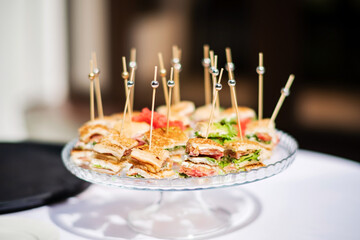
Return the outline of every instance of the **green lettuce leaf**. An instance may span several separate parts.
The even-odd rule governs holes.
[[[180,146],[176,146],[173,148],[167,148],[164,150],[173,151],[180,149],[184,149],[187,147],[184,145],[178,145]]]
[[[184,173],[179,173],[179,176],[183,178],[188,178],[191,177],[186,174]]]
[[[231,139],[236,136],[237,136],[237,131],[233,125],[229,124],[214,123],[211,130],[213,131],[209,133],[209,138],[218,138]]]
[[[130,177],[141,178],[145,178],[139,174],[135,174],[137,175],[133,175]]]
[[[217,163],[217,160],[213,158],[207,157],[203,157],[205,158],[209,161],[215,163]]]
[[[224,139],[220,138],[215,138],[209,137],[209,139],[213,140],[213,141],[222,145],[224,145]]]
[[[104,168],[102,166],[97,164],[93,164],[92,166],[96,168]]]
[[[258,142],[266,144],[270,144],[272,142],[270,141],[264,141],[258,138],[259,137],[255,134],[248,134],[247,133],[246,138],[250,140],[254,140]]]
[[[259,157],[260,153],[261,149],[257,150],[253,153],[242,156],[238,159],[233,159],[232,162],[236,164],[239,163],[246,161],[250,161],[254,160],[259,161]]]
[[[232,162],[226,161],[228,160],[224,160],[222,161],[218,161],[218,164],[220,168],[224,168],[230,164]]]

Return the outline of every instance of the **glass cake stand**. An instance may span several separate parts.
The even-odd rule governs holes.
[[[207,194],[203,190],[228,187],[254,182],[268,178],[277,174],[285,170],[294,161],[298,145],[295,139],[283,131],[278,131],[280,141],[274,150],[271,158],[264,161],[266,167],[255,169],[249,171],[208,177],[194,178],[154,179],[137,178],[127,177],[125,173],[117,175],[110,175],[97,172],[77,166],[70,158],[70,152],[78,140],[76,139],[66,144],[62,152],[62,157],[64,164],[69,171],[76,176],[88,182],[115,187],[137,190],[154,191],[159,191],[159,199],[151,205],[143,209],[135,209],[130,212],[127,218],[128,225],[137,232],[150,236],[168,239],[192,239],[207,238],[211,236],[215,236],[228,231],[232,225],[235,215],[239,225],[245,225],[253,217],[256,210],[254,198],[243,192],[241,197],[221,191],[221,201],[214,201],[214,196]],[[240,202],[236,207],[230,209],[227,205]]]

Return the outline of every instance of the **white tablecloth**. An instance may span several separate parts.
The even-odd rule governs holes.
[[[213,239],[249,239],[253,240],[260,239],[325,239],[329,240],[350,239],[360,239],[360,164],[337,157],[303,150],[299,150],[295,161],[290,168],[279,174],[268,179],[245,185],[228,188],[224,191],[236,191],[245,190],[253,195],[259,202],[259,212],[255,220],[237,230]],[[84,192],[77,196],[60,203],[15,213],[2,215],[2,217],[19,217],[37,220],[53,225],[59,233],[61,240],[85,240],[88,229],[96,229],[105,236],[109,237],[118,236],[124,239],[156,239],[136,233],[129,228],[122,218],[116,219],[120,213],[124,218],[131,207],[149,204],[156,199],[158,193],[154,192],[136,191],[111,188],[102,186],[92,185]],[[70,222],[74,222],[74,218],[80,219],[73,228],[66,225]],[[118,221],[118,225],[110,225],[106,223],[109,218],[114,222]],[[92,211],[97,208],[100,211]]]

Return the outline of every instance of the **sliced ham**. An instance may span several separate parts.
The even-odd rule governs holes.
[[[216,170],[211,168],[205,167],[199,164],[195,164],[190,167],[191,166],[186,166],[182,165],[179,171],[181,173],[183,173],[191,177],[197,177],[212,176],[217,174],[217,172]]]

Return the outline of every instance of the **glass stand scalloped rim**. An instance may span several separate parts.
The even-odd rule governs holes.
[[[111,175],[98,172],[78,166],[71,160],[70,155],[71,150],[77,142],[77,138],[66,144],[62,152],[62,159],[67,169],[73,174],[79,178],[92,183],[100,184],[110,186],[137,190],[158,191],[185,191],[209,189],[227,187],[249,183],[261,180],[275,175],[283,171],[294,161],[298,145],[295,139],[287,133],[277,130],[280,141],[274,150],[271,158],[264,161],[266,166],[248,171],[207,177],[193,178],[180,178],[158,179],[147,179],[128,177],[123,173],[120,175]]]
[[[159,199],[149,206],[143,209],[133,209],[126,217],[128,226],[135,232],[165,239],[205,239],[235,231],[247,225],[256,219],[260,211],[259,201],[253,196],[245,191],[226,191],[222,190],[206,191],[197,191],[202,190],[221,188],[250,183],[271,177],[283,171],[293,163],[298,147],[296,140],[286,132],[278,131],[280,141],[274,150],[272,157],[264,162],[267,166],[249,171],[208,177],[194,178],[152,179],[143,179],[128,177],[124,174],[114,176],[97,172],[77,166],[70,158],[70,153],[78,139],[74,139],[65,146],[62,152],[62,159],[67,169],[76,176],[88,182],[109,186],[135,190],[156,191],[160,193]]]

